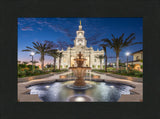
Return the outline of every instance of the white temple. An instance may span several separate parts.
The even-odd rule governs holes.
[[[84,62],[84,67],[90,67],[94,69],[100,68],[101,67],[100,64],[100,59],[97,59],[96,56],[99,55],[104,55],[104,51],[102,49],[100,52],[98,48],[97,51],[93,51],[95,50],[91,47],[89,49],[87,46],[87,41],[85,37],[84,38],[84,33],[85,33],[82,29],[81,20],[80,22],[79,29],[80,30],[76,31],[76,35],[77,35],[74,41],[74,47],[68,47],[66,51],[62,50],[58,52],[63,52],[63,56],[61,62],[61,67],[64,68],[69,68],[71,66],[76,66],[76,64],[74,60],[77,56],[77,54],[80,52],[83,54],[84,58],[88,59]],[[102,60],[102,67],[104,64],[104,60]],[[57,66],[59,66],[58,63],[58,59],[57,62]]]

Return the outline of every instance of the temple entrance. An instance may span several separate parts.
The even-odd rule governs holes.
[[[85,57],[86,59],[84,66],[85,67],[90,67],[89,64],[89,57]]]
[[[73,67],[77,67],[76,66],[75,60],[74,62],[75,57],[71,57],[71,65],[69,66]]]

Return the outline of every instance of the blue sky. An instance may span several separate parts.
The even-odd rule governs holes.
[[[87,41],[87,45],[88,47],[92,46],[96,51],[98,47],[100,49],[99,45],[100,43],[100,39],[107,38],[112,39],[111,35],[112,33],[115,37],[119,37],[122,33],[126,33],[125,34],[124,38],[128,37],[131,33],[135,33],[136,38],[134,42],[143,42],[143,19],[141,18],[18,18],[18,60],[21,61],[30,61],[31,57],[29,52],[22,52],[22,50],[27,46],[31,46],[32,48],[32,42],[36,41],[40,41],[42,42],[45,40],[53,41],[56,45],[57,42],[64,44],[64,41],[67,46],[73,46],[73,40],[74,40],[76,36],[76,32],[78,29],[80,19],[82,23],[82,28],[85,32],[85,36]],[[121,61],[124,62],[126,61],[125,52],[134,52],[143,49],[143,44],[138,44],[140,45],[131,46],[124,49],[122,51],[120,54]],[[115,57],[115,52],[111,49],[107,48],[107,53],[108,57]],[[45,64],[47,63],[51,63],[53,62],[53,58],[48,56],[45,56]],[[40,56],[35,54],[34,59],[38,61],[39,61]],[[111,62],[115,62],[115,58],[109,58],[108,61]],[[132,57],[130,55],[129,60],[132,60]],[[60,49],[63,47],[59,47]],[[64,47],[65,51],[66,47]]]

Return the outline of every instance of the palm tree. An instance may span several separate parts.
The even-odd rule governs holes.
[[[61,60],[63,56],[63,52],[59,52],[58,54],[59,60],[59,69],[60,71],[61,61]]]
[[[105,72],[107,72],[107,55],[106,46],[107,48],[108,44],[100,44],[100,45],[103,49],[105,53],[104,57],[105,61]]]
[[[116,53],[116,68],[118,71],[119,67],[119,54],[120,52],[123,48],[137,44],[142,44],[142,42],[135,42],[133,43],[134,38],[135,40],[135,33],[131,33],[126,39],[122,38],[124,37],[124,32],[119,38],[115,38],[115,37],[112,33],[112,37],[114,38],[110,39],[112,40],[106,39],[101,40],[105,42],[110,46],[108,47],[113,48]]]
[[[104,55],[96,55],[98,56],[94,56],[100,60],[100,69],[102,69],[102,59],[104,59]]]
[[[36,53],[36,54],[40,54],[41,58],[40,56],[40,59],[42,70],[44,69],[44,56],[50,51],[55,49],[51,49],[54,47],[51,45],[46,41],[43,42],[45,43],[41,43],[37,41],[36,42],[32,42],[33,46],[33,48],[31,47],[26,46],[26,49],[21,51],[26,51],[31,52],[32,51]]]
[[[22,63],[26,65],[30,62],[25,61]]]
[[[50,51],[46,54],[54,58],[54,62],[53,60],[54,64],[54,72],[56,69],[56,61],[58,57],[59,53],[58,54],[57,50],[52,50]]]

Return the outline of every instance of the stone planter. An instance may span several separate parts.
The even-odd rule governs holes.
[[[141,82],[142,83],[143,82],[143,78],[134,77],[121,75],[109,73],[106,73],[106,75],[111,76],[116,78],[129,80],[132,81]]]
[[[60,75],[60,79],[66,79],[68,77],[65,75]]]
[[[93,75],[93,79],[99,79],[101,77],[98,75]]]

